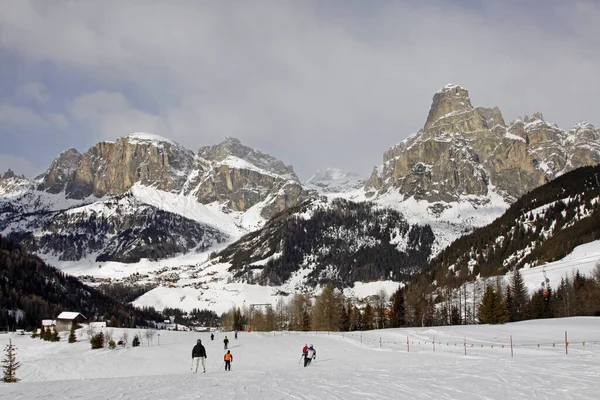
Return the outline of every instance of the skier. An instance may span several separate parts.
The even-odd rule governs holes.
[[[206,372],[205,361],[207,357],[205,347],[200,343],[202,343],[200,339],[198,339],[197,342],[192,351],[192,371],[197,374],[199,363],[201,363],[204,373]]]
[[[313,346],[312,343],[308,348],[305,354],[304,367],[310,365],[311,361],[314,359],[316,359],[316,351]]]
[[[231,369],[231,364],[233,360],[233,357],[229,349],[225,355],[224,354],[225,369],[226,371],[230,371]]]
[[[212,342],[214,339],[214,333],[211,333],[210,337]]]
[[[305,361],[304,363],[306,367],[306,358],[306,357],[308,349],[308,344],[307,346],[306,342],[302,350],[302,354],[301,358],[299,362],[299,364],[301,360],[304,359]]]
[[[227,350],[228,348],[228,347],[229,340],[226,335],[223,341],[224,345],[224,349]]]
[[[238,338],[238,330],[235,330],[234,333],[235,340],[236,339]]]

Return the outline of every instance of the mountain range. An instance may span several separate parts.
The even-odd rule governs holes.
[[[276,294],[318,289],[319,284],[330,281],[343,288],[352,288],[362,281],[407,282],[427,270],[427,264],[456,239],[494,221],[523,195],[574,169],[600,163],[600,131],[585,121],[566,131],[544,120],[541,112],[507,123],[498,108],[473,107],[465,88],[449,84],[435,94],[424,127],[384,153],[382,163],[366,178],[334,169],[319,172],[302,184],[291,167],[274,157],[248,147],[231,137],[216,145],[203,147],[194,152],[168,139],[153,134],[135,133],[111,142],[99,142],[83,154],[72,148],[59,155],[42,175],[30,180],[9,171],[0,176],[0,233],[59,268],[90,283],[96,280],[123,280],[141,276],[157,285],[150,296],[156,307],[181,305],[187,308],[213,304],[221,291],[232,285],[270,286]],[[178,294],[174,296],[158,295],[167,287]]]

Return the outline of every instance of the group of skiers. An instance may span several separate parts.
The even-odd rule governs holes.
[[[305,346],[303,348],[302,352],[304,360],[304,367],[307,367],[312,361],[316,359],[316,351],[313,346],[312,343],[309,347],[305,342]]]
[[[192,353],[192,371],[197,374],[198,370],[198,367],[201,366],[204,374],[206,371],[206,362],[207,356],[205,347],[202,345],[202,341],[198,338],[197,343],[193,348]],[[304,360],[304,367],[307,367],[312,361],[316,359],[316,351],[311,343],[309,347],[306,343],[302,350],[302,356]],[[228,350],[224,356],[225,371],[231,371],[231,364],[233,360],[233,356],[228,348],[229,339],[225,336],[223,341],[224,345],[224,350]],[[210,338],[214,341],[214,334],[211,332]],[[235,332],[235,337],[237,340],[237,329]]]

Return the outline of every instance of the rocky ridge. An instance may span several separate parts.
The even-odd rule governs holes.
[[[506,124],[498,107],[491,108],[473,107],[467,91],[460,86],[448,85],[434,95],[428,117],[423,128],[418,132],[384,153],[383,164],[375,168],[365,186],[367,197],[376,198],[387,192],[395,191],[407,198],[412,197],[432,203],[432,210],[436,204],[455,202],[466,199],[476,205],[488,203],[491,191],[500,194],[508,204],[529,191],[575,168],[600,163],[600,132],[589,123],[581,123],[569,131],[564,131],[555,125],[545,121],[541,113]]]

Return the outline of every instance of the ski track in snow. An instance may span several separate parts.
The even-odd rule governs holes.
[[[210,341],[207,333],[158,331],[150,347],[142,334],[142,347],[92,350],[81,329],[76,344],[68,344],[65,337],[61,342],[51,343],[11,333],[0,335],[0,345],[4,348],[10,336],[17,348],[17,361],[22,363],[16,375],[23,380],[16,384],[0,384],[0,398],[13,399],[50,398],[95,400],[112,399],[304,399],[596,399],[600,377],[600,317],[577,317],[561,319],[528,321],[497,326],[486,325],[392,329],[348,333],[302,332],[240,333],[240,338],[229,343],[234,360],[231,373],[223,370],[222,337],[233,333],[216,332],[215,341]],[[207,374],[191,372],[191,350],[197,338],[201,338],[207,350]],[[314,364],[306,368],[301,365],[300,354],[304,343],[314,343],[318,356]],[[116,340],[127,330],[130,342],[135,330],[110,328]],[[564,331],[569,331],[569,354],[565,356]],[[512,334],[514,343],[514,358],[510,357],[509,338]],[[462,343],[468,342],[466,357]],[[407,336],[411,344],[409,353],[406,344]],[[431,345],[436,337],[436,351]]]

